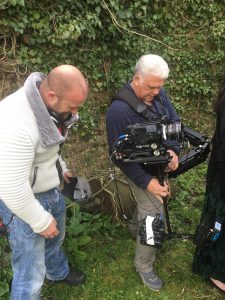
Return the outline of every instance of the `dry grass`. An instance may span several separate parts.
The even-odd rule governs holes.
[[[109,158],[108,154],[107,141],[105,127],[103,117],[99,122],[98,129],[95,136],[91,138],[83,138],[77,133],[70,133],[68,137],[67,141],[63,149],[62,155],[68,166],[75,174],[80,175],[84,175],[88,178],[95,176],[104,176],[109,169]]]

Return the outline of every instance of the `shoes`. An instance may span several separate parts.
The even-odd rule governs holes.
[[[139,273],[142,279],[144,284],[149,288],[155,291],[159,291],[161,290],[163,286],[163,282],[162,281],[157,275],[154,271],[152,271],[147,273],[139,272]]]
[[[85,281],[86,277],[86,275],[82,272],[78,270],[71,270],[65,279],[61,280],[57,280],[53,281],[52,280],[48,280],[48,282],[55,283],[62,283],[71,286],[76,286],[81,284]]]
[[[211,286],[215,287],[219,292],[220,290],[220,293],[225,294],[225,290],[219,287],[212,279],[213,278],[209,278],[209,282]],[[216,280],[216,282],[220,283],[220,281]]]

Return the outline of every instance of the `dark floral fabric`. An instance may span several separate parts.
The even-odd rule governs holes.
[[[201,219],[201,223],[207,222],[212,228],[216,220],[220,220],[222,224],[222,230],[218,239],[214,242],[207,241],[201,250],[196,248],[193,261],[192,269],[194,273],[201,275],[206,279],[210,277],[221,281],[225,284],[225,109],[221,109],[217,116],[217,122],[212,144],[212,149],[207,172],[206,190],[205,195]]]

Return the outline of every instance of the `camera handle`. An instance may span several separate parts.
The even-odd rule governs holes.
[[[164,212],[165,216],[167,231],[167,233],[165,233],[165,237],[170,239],[172,238],[176,238],[193,239],[195,236],[195,234],[184,233],[180,233],[172,232],[170,221],[169,217],[168,206],[167,202],[168,196],[164,197],[162,197],[163,201]],[[164,181],[165,177],[164,166],[162,165],[158,165],[158,174],[157,178],[161,186],[164,186]]]

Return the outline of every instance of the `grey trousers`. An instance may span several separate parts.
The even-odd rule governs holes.
[[[129,226],[129,231],[130,229],[132,235],[136,237],[136,246],[135,261],[134,261],[137,272],[143,272],[145,273],[153,271],[153,264],[155,260],[155,251],[156,251],[154,247],[142,245],[140,242],[140,238],[138,233],[139,229],[140,222],[148,215],[155,216],[156,214],[163,213],[163,204],[151,193],[138,187],[128,178],[126,178],[128,183],[134,194],[136,198],[137,203],[137,207],[134,211],[131,223]]]

